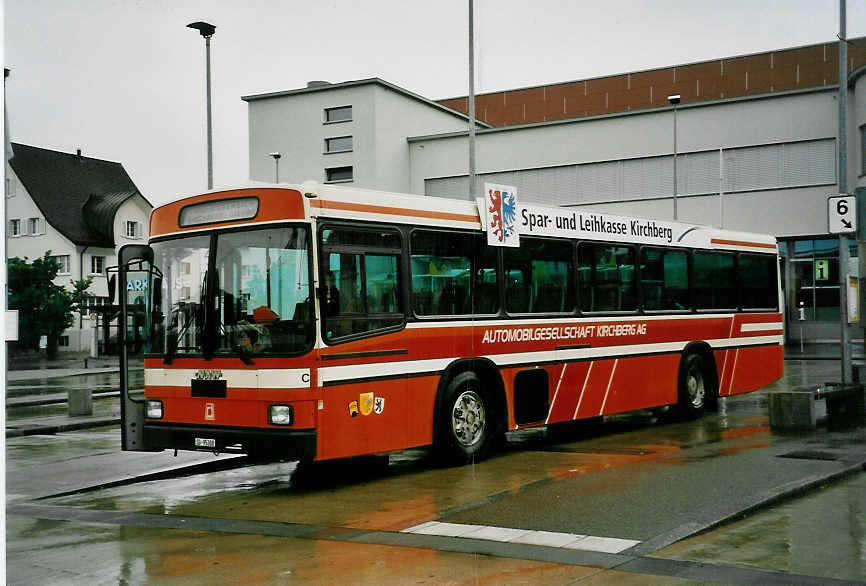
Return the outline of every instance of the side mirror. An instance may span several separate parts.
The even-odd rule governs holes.
[[[160,308],[162,303],[162,285],[163,281],[162,277],[155,277],[152,282],[153,292],[153,305],[154,309]]]
[[[109,279],[108,284],[108,288],[109,304],[113,306],[116,296],[116,275],[112,275]]]

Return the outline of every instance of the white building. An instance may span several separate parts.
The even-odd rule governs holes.
[[[147,240],[149,216],[152,206],[140,193],[120,163],[112,162],[66,153],[12,143],[14,156],[6,164],[7,257],[27,258],[30,262],[50,251],[62,267],[55,280],[56,284],[72,290],[72,281],[92,277],[93,281],[89,291],[97,297],[96,303],[107,304],[108,294],[105,268],[117,263],[116,252],[123,244]],[[77,316],[76,323],[61,336],[60,351],[87,351],[95,328],[88,316]]]
[[[309,179],[331,183],[352,183],[359,186],[402,192],[411,191],[410,153],[406,140],[407,136],[466,130],[467,116],[379,79],[367,79],[337,84],[310,82],[308,88],[242,97],[249,104],[250,174],[253,179],[267,181],[275,180],[275,162],[269,153],[280,152],[279,169],[281,181],[301,182]],[[491,127],[482,123],[480,127]]]
[[[517,186],[522,201],[559,206],[587,206],[615,213],[669,219],[675,215],[681,221],[773,234],[780,238],[789,325],[789,336],[812,341],[839,339],[839,275],[837,239],[827,232],[827,196],[838,193],[838,62],[835,42],[752,55],[483,95],[476,100],[479,119],[491,125],[477,131],[476,195],[485,181]],[[467,122],[456,111],[466,109],[466,97],[432,102],[379,79],[332,84],[318,83],[303,89],[244,97],[249,105],[251,179],[273,181],[273,161],[267,153],[280,151],[282,180],[350,181],[360,187],[469,199]],[[848,71],[848,191],[866,184],[866,39],[850,40]],[[666,96],[679,93],[682,103],[672,108]],[[801,301],[807,318],[805,325],[796,321]],[[673,183],[676,152],[676,191]]]

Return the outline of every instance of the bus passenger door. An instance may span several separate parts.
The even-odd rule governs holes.
[[[121,448],[126,451],[149,451],[143,433],[145,414],[144,385],[144,356],[150,352],[154,330],[154,320],[157,316],[154,310],[159,308],[162,283],[161,272],[153,264],[153,250],[147,245],[126,245],[119,250],[119,266],[109,268],[109,293],[112,305],[116,293],[119,299],[118,331],[117,335],[120,363],[121,411]]]

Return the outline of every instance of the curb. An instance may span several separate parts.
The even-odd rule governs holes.
[[[730,510],[714,518],[707,518],[682,525],[666,533],[647,540],[621,553],[625,555],[638,556],[646,556],[677,542],[717,528],[723,525],[740,519],[789,499],[802,495],[822,485],[835,482],[862,472],[866,471],[866,457],[854,463],[844,463],[842,469],[824,474],[813,474],[746,497],[739,502],[733,502]]]
[[[7,400],[6,406],[7,410],[29,407],[51,405],[64,404],[68,402],[67,395],[50,395],[42,398],[34,399],[22,398],[24,399],[11,398]],[[107,398],[119,397],[120,393],[119,389],[111,389],[107,390],[91,391],[93,400]]]
[[[25,422],[19,426],[7,422],[6,435],[7,438],[34,435],[53,435],[60,432],[73,431],[84,429],[114,425],[120,425],[120,415],[109,415],[107,416],[95,416],[86,420],[76,421],[71,421],[54,424],[49,423],[45,424],[29,422]]]
[[[118,366],[107,366],[105,367],[93,367],[86,369],[82,368],[56,369],[32,369],[10,370],[6,371],[7,382],[19,382],[31,380],[49,379],[88,375],[102,374],[118,372]],[[61,371],[73,371],[71,372],[63,372]]]

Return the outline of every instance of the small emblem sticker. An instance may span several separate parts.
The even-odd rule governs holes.
[[[356,417],[359,415],[358,402],[356,401],[351,401],[348,406],[348,412],[351,417]]]
[[[374,396],[375,395],[371,392],[360,394],[359,399],[359,403],[360,411],[362,415],[367,416],[371,414],[373,410]]]
[[[374,404],[374,411],[377,415],[382,413],[384,409],[385,401],[385,397],[375,397]]]
[[[204,419],[208,421],[215,421],[215,408],[214,403],[206,403]]]

